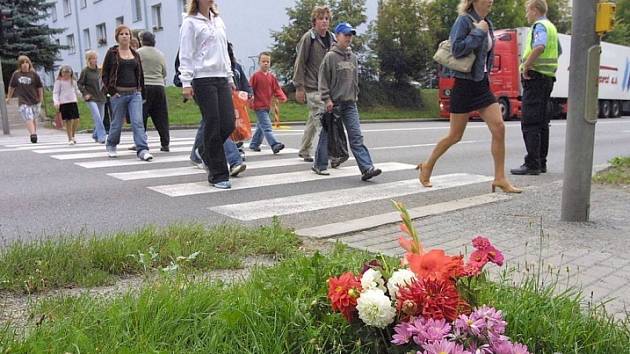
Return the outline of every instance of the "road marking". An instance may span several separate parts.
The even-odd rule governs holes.
[[[105,149],[105,144],[98,144],[97,146],[93,146],[83,147],[76,145],[71,147],[59,148],[46,149],[34,150],[33,152],[41,154],[56,153],[72,152],[101,151]],[[191,149],[195,139],[190,139],[185,141],[179,141],[171,142],[169,146],[189,146],[189,149]],[[126,150],[133,145],[125,145],[121,144],[117,146],[118,150]],[[160,145],[152,147],[159,151]]]
[[[432,177],[433,188],[425,188],[420,186],[418,180],[414,179],[387,183],[375,183],[362,187],[313,193],[241,203],[210,207],[209,210],[236,219],[246,221],[319,210],[349,205],[419,193],[423,193],[474,184],[493,181],[493,177],[467,174],[450,174]]]
[[[432,144],[428,144],[406,145],[393,146],[375,147],[370,147],[369,150],[378,150],[399,149],[409,148],[424,147],[432,147],[437,145],[437,143],[430,143]],[[479,143],[488,142],[490,141],[476,140],[471,140],[469,141],[461,141],[457,143],[460,144],[468,144]]]
[[[180,176],[198,174],[207,174],[206,171],[194,166],[159,169],[115,173],[108,173],[109,176],[122,180],[134,180],[156,178]],[[290,158],[286,159],[274,159],[250,162],[247,163],[247,171],[257,169],[298,165],[305,165],[303,160],[296,158]],[[189,156],[185,156],[186,161]],[[239,181],[243,179],[240,177]],[[143,161],[137,161],[141,163]]]
[[[84,159],[108,157],[104,146],[102,152],[88,153],[71,154],[55,155],[51,155],[50,157],[61,160]],[[186,146],[184,147],[177,147],[170,149],[170,152],[190,152],[192,147]],[[286,148],[276,155],[284,155],[298,152],[298,149]],[[117,156],[135,156],[137,152],[133,151],[118,151]],[[162,155],[166,153],[157,151],[155,152],[150,152],[155,155]]]
[[[27,144],[8,144],[3,146],[10,148],[14,148],[20,150],[28,150],[39,149],[52,148],[64,146],[67,146],[68,144],[64,135],[63,137],[63,141],[45,143]],[[103,146],[95,142],[90,138],[88,139],[80,137],[77,141],[77,145],[80,146],[86,144],[90,145]],[[121,136],[120,143],[133,143],[133,136]],[[171,138],[170,141],[175,141],[194,140],[194,137],[189,137],[185,138]],[[161,138],[157,137],[150,137],[146,140],[149,142],[159,142]]]
[[[296,230],[295,233],[300,236],[315,238],[328,238],[356,232],[389,224],[400,222],[400,212],[391,212],[388,213],[334,223],[308,228]],[[482,205],[510,199],[511,197],[504,194],[492,193],[472,197],[408,209],[411,218],[415,219]]]
[[[347,166],[338,169],[330,170],[331,176],[322,176],[314,174],[312,171],[303,171],[275,174],[257,176],[245,177],[232,180],[232,191],[253,188],[282,185],[314,181],[328,180],[336,178],[355,176],[361,175],[357,166]],[[215,188],[211,186],[206,182],[189,183],[165,185],[149,187],[148,188],[157,192],[173,197],[229,191]],[[389,172],[412,169],[416,166],[409,164],[391,162],[377,165],[385,172]]]

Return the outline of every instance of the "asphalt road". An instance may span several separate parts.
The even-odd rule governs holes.
[[[483,122],[470,122],[462,141],[451,149],[439,162],[434,171],[434,181],[444,181],[441,188],[425,189],[413,181],[418,175],[412,167],[428,155],[436,142],[448,130],[448,122],[410,122],[406,123],[372,123],[363,125],[364,137],[376,166],[388,167],[389,171],[369,182],[362,182],[353,160],[343,165],[352,167],[332,171],[332,177],[314,176],[308,163],[300,162],[295,152],[284,152],[275,156],[247,152],[247,163],[251,168],[233,180],[234,190],[217,191],[205,184],[206,176],[193,169],[184,156],[191,145],[195,132],[191,130],[172,131],[173,146],[181,152],[155,153],[154,162],[123,166],[85,168],[96,161],[109,161],[102,147],[92,143],[89,135],[78,137],[80,143],[71,147],[64,144],[66,137],[58,132],[40,135],[41,145],[9,146],[27,143],[23,137],[0,137],[0,242],[47,238],[70,234],[105,234],[122,230],[133,230],[146,225],[165,225],[177,222],[195,222],[209,225],[235,221],[248,225],[268,224],[271,220],[270,215],[279,214],[283,224],[297,229],[392,212],[391,199],[403,201],[409,208],[489,193],[493,167],[490,152],[490,134]],[[602,165],[615,156],[630,155],[630,117],[600,120],[597,124],[594,165]],[[513,183],[520,187],[528,187],[562,179],[566,121],[552,121],[548,174],[537,176],[511,176]],[[507,169],[519,166],[525,153],[518,122],[506,122]],[[277,137],[290,148],[297,149],[301,138],[301,126],[292,126],[287,130],[277,131]],[[98,153],[97,157],[87,156],[71,159],[67,156],[80,153]],[[136,161],[135,156],[120,156],[116,161]],[[151,178],[136,172],[154,170]],[[175,160],[174,156],[181,156],[180,161],[159,162],[167,158]],[[156,132],[150,131],[149,138],[157,138]],[[128,142],[132,133],[122,133]],[[167,177],[161,169],[172,169]],[[155,151],[159,143],[151,144]],[[172,196],[176,193],[189,195]]]

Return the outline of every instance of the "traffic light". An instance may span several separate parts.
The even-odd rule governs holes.
[[[2,9],[0,12],[0,42],[4,42],[4,40],[12,34],[13,26],[13,21],[12,17],[13,15],[13,11],[9,9]]]

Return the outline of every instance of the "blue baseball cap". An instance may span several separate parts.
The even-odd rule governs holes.
[[[337,34],[341,33],[344,34],[349,34],[356,35],[356,31],[355,30],[349,23],[345,22],[342,22],[336,25],[334,32]]]

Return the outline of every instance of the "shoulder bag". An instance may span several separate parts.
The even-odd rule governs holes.
[[[455,58],[452,53],[451,48],[451,43],[450,38],[443,41],[439,44],[438,48],[433,57],[434,60],[441,65],[450,69],[453,70],[465,73],[471,72],[473,64],[476,58],[474,51],[463,57],[459,58]],[[475,25],[477,22],[472,16],[468,15],[469,16]]]

